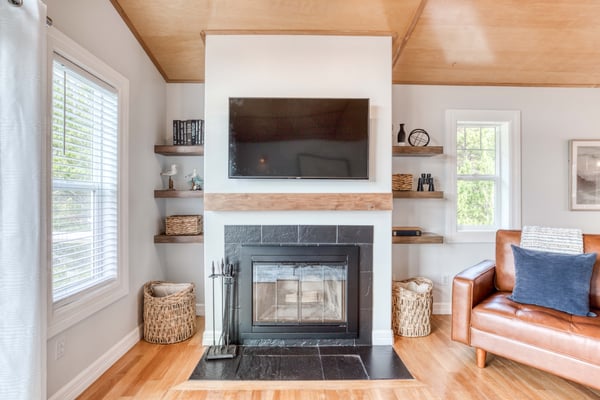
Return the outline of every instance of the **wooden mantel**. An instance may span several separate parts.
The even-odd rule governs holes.
[[[349,211],[392,211],[393,201],[392,193],[204,193],[204,210],[209,211],[321,211],[326,210]]]

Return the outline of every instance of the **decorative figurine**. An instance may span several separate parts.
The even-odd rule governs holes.
[[[408,136],[408,143],[412,146],[423,147],[428,145],[430,141],[430,139],[429,134],[423,129],[418,129],[420,128],[412,130]]]
[[[186,181],[187,181],[192,184],[191,185],[191,190],[195,191],[198,190],[202,190],[202,184],[203,182],[201,178],[197,173],[197,171],[194,167],[193,172],[185,176]]]
[[[171,169],[160,173],[161,176],[168,176],[169,180],[168,184],[169,186],[169,190],[175,190],[172,177],[176,175],[177,173],[177,166],[176,164],[172,164],[170,168]]]

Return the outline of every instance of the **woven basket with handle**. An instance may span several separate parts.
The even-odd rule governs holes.
[[[433,296],[432,297],[433,286],[433,282],[426,278],[418,277],[400,281],[394,281],[392,287],[392,299],[393,329],[395,334],[400,336],[413,337],[426,336],[430,334],[431,328],[430,322],[432,310]]]
[[[195,301],[195,285],[191,283],[184,285],[158,281],[152,281],[144,284],[144,340],[152,343],[167,344],[179,342],[187,339],[194,335],[196,328]],[[172,285],[176,291],[174,293],[157,297],[152,288],[156,285],[160,285],[162,288],[167,287],[167,293],[169,293],[168,286]]]

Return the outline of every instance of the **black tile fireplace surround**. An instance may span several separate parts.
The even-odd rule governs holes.
[[[274,334],[271,329],[255,329],[255,331],[265,331],[264,334],[248,334],[247,325],[252,323],[252,306],[248,307],[248,292],[252,288],[241,289],[236,287],[234,299],[233,338],[237,343],[251,345],[370,345],[372,329],[372,287],[373,226],[339,225],[226,225],[225,230],[225,259],[239,268],[244,268],[240,255],[248,250],[241,249],[259,246],[268,248],[279,247],[306,248],[327,247],[353,248],[358,250],[358,271],[353,272],[358,276],[358,298],[352,296],[358,310],[353,326],[349,329],[345,326],[336,333],[312,333],[304,327],[300,327],[297,334]],[[238,278],[242,275],[252,276],[252,271],[237,271]],[[252,285],[251,280],[247,285]]]

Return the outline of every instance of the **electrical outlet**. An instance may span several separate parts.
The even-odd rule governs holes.
[[[63,335],[62,337],[58,338],[56,342],[55,360],[57,360],[63,357],[65,352],[65,338]]]

